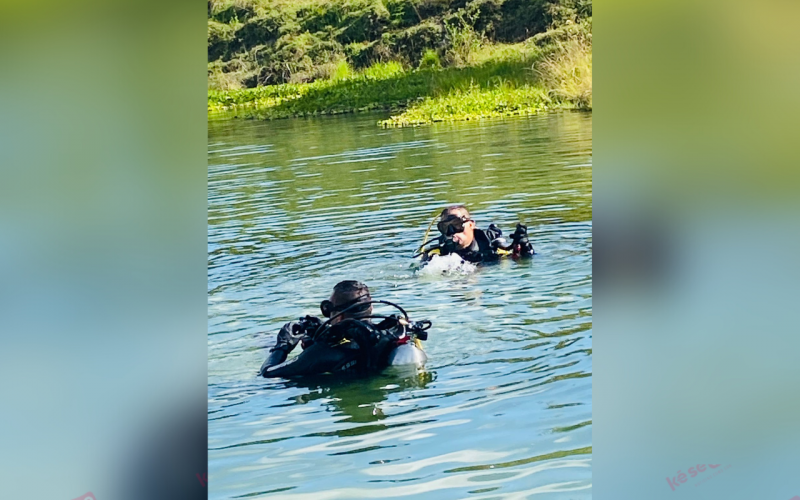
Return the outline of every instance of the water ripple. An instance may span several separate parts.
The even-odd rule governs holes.
[[[379,130],[373,116],[261,122],[213,122],[209,124],[208,210],[209,498],[286,498],[290,499],[421,498],[591,498],[591,344],[592,330],[591,115],[566,113],[521,119],[398,130]],[[373,296],[399,302],[416,318],[434,322],[426,348],[430,362],[422,373],[393,368],[370,379],[337,380],[327,376],[293,381],[258,379],[256,373],[281,324],[293,318],[319,312],[319,302],[342,279],[361,279],[370,285]],[[532,261],[507,261],[458,273],[420,272],[410,259],[436,211],[451,203],[468,203],[480,227],[492,222],[511,233],[517,220],[526,223],[538,254]]]

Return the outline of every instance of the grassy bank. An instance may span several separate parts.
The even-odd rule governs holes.
[[[407,68],[416,68],[437,58],[444,67],[471,65],[476,46],[484,44],[511,44],[520,42],[554,27],[580,22],[592,16],[592,0],[208,0],[208,63],[209,89],[224,90],[290,83],[305,83],[333,77],[343,62],[358,70],[383,62],[395,61]]]
[[[271,119],[322,114],[336,114],[380,109],[392,111],[392,117],[380,123],[385,126],[419,125],[439,121],[467,120],[501,116],[530,114],[553,108],[591,109],[591,23],[585,22],[579,25],[569,25],[534,36],[524,42],[514,44],[478,43],[461,52],[459,63],[444,67],[435,53],[428,53],[417,68],[409,68],[397,61],[378,63],[356,71],[345,61],[340,61],[330,77],[306,83],[290,83],[224,91],[209,90],[209,111],[235,109],[237,116],[261,119]]]
[[[381,122],[382,126],[400,126],[534,113],[553,108],[591,109],[591,55],[592,1],[586,0],[208,0],[209,112],[233,110],[236,116],[262,119],[381,110],[389,111],[391,117]]]
[[[534,114],[551,108],[592,110],[592,66],[591,35],[582,34],[554,42],[539,50],[531,50],[527,56],[515,61],[505,61],[510,66],[517,64],[515,72],[494,71],[492,76],[486,79],[463,78],[457,85],[435,92],[421,100],[413,103],[400,113],[380,122],[381,126],[403,126],[428,124],[434,122],[472,120],[496,117]],[[484,69],[496,69],[498,64],[491,62],[484,65]]]

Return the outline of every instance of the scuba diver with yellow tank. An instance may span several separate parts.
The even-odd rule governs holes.
[[[414,257],[422,257],[423,262],[429,261],[436,255],[458,254],[465,261],[473,263],[493,262],[503,256],[522,257],[532,257],[535,253],[533,247],[528,238],[527,228],[524,224],[518,223],[509,243],[502,235],[502,231],[495,224],[490,224],[487,230],[478,229],[467,208],[463,205],[453,205],[442,210],[441,214],[431,222],[422,244]],[[441,236],[427,240],[428,235],[433,224],[439,218],[437,226]]]
[[[427,320],[412,322],[403,308],[391,302],[382,300],[372,300],[367,285],[356,281],[342,281],[335,286],[330,299],[322,302],[320,306],[322,314],[328,319],[323,322],[320,318],[309,316],[285,324],[278,334],[275,346],[270,349],[270,353],[258,373],[264,377],[286,377],[347,372],[362,374],[378,371],[391,365],[415,365],[420,368],[427,359],[419,341],[427,339],[431,322]],[[373,314],[373,304],[385,304],[396,308],[402,314],[389,316]],[[298,343],[302,343],[303,352],[291,360],[285,360]],[[371,319],[382,319],[378,324],[373,323]]]

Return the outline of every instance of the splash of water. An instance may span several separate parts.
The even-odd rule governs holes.
[[[458,254],[449,254],[444,256],[434,255],[431,260],[426,263],[417,273],[421,276],[433,276],[446,275],[469,274],[473,273],[477,269],[477,265],[464,261]]]

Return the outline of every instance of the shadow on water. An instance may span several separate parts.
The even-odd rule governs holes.
[[[379,375],[367,376],[349,375],[345,377],[338,375],[325,375],[304,377],[284,382],[285,387],[303,390],[302,394],[291,397],[287,406],[291,406],[319,401],[333,414],[342,417],[341,422],[350,422],[356,424],[362,424],[379,422],[386,418],[378,403],[386,401],[391,394],[411,392],[415,389],[423,389],[436,378],[435,372],[419,371],[412,367],[390,367]],[[359,427],[331,433],[322,433],[316,435],[332,435],[340,437],[365,434],[387,427],[378,425],[370,427]]]

